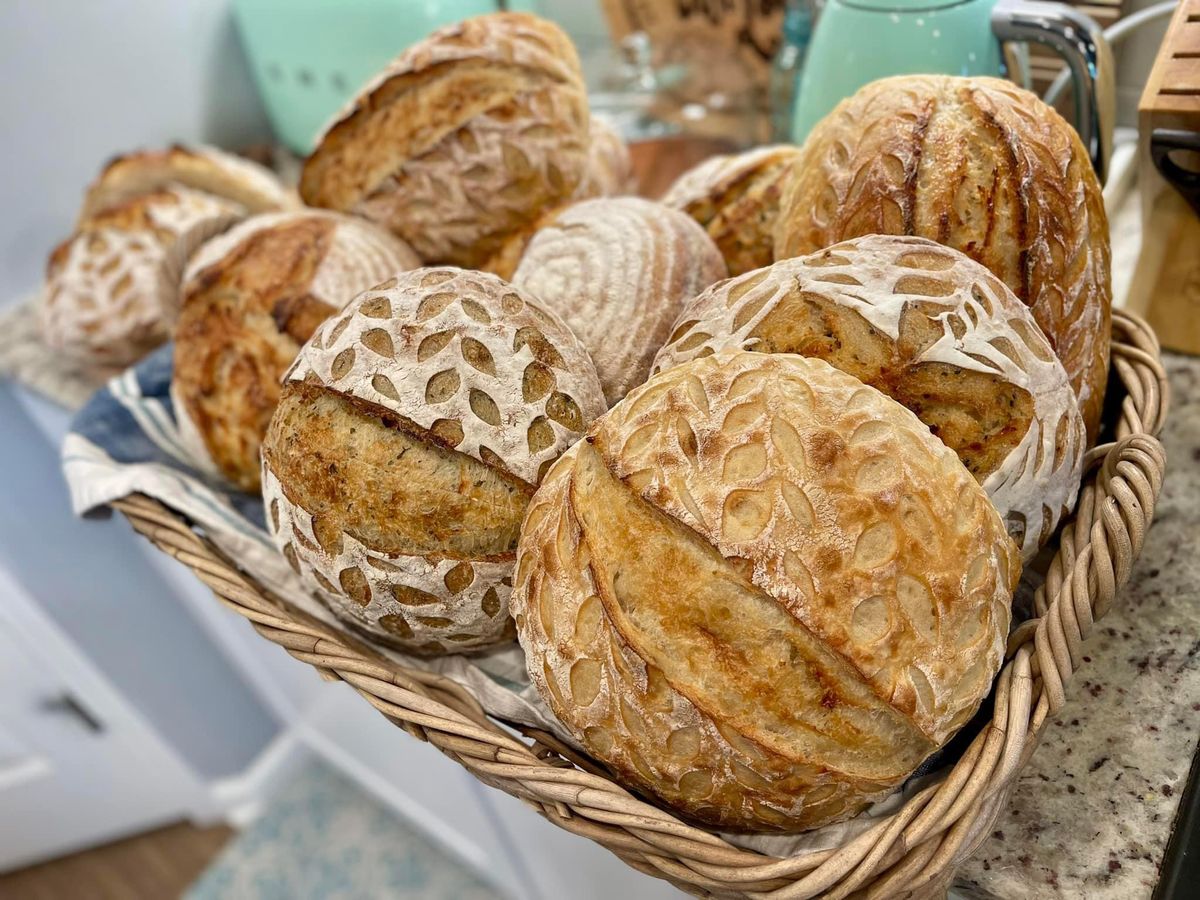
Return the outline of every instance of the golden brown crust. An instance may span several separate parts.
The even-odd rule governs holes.
[[[260,484],[259,447],[279,398],[281,376],[294,359],[302,343],[344,302],[386,277],[417,264],[415,256],[397,239],[372,224],[314,211],[255,217],[205,249],[184,289],[184,301],[176,331],[172,395],[187,426],[195,429],[207,455],[221,473],[241,490],[256,491]],[[331,296],[330,280],[338,286]]]
[[[497,252],[508,236],[528,227],[544,210],[566,201],[576,190],[586,167],[588,124],[586,97],[574,47],[557,25],[527,14],[501,13],[479,17],[439,30],[405,52],[359,95],[322,137],[303,169],[299,192],[309,204],[355,212],[382,223],[409,242],[426,262],[446,262],[475,268]]]
[[[316,535],[348,535],[385,555],[433,555],[456,559],[513,559],[519,527],[533,487],[463,453],[444,447],[438,437],[381,407],[314,385],[288,381],[271,424],[271,436],[264,444],[264,460],[278,477],[289,500],[313,516]]]
[[[711,825],[734,829],[797,831],[850,815],[895,786],[973,714],[1000,665],[1019,560],[996,512],[954,455],[898,404],[820,361],[740,352],[697,359],[656,376],[607,413],[551,470],[530,504],[519,545],[513,609],[531,677],[553,710],[584,746],[630,784]]]
[[[160,150],[141,150],[115,157],[108,163],[87,190],[79,215],[80,225],[110,207],[171,185],[178,185],[205,192],[241,205],[250,215],[298,206],[296,197],[284,188],[272,172],[256,163],[210,147],[188,147],[173,145]]]
[[[1106,385],[1110,332],[1111,283],[1108,229],[1099,185],[1078,135],[1058,114],[1033,95],[999,79],[940,76],[902,76],[872,83],[844,102],[815,128],[794,166],[776,232],[775,256],[780,259],[809,253],[842,240],[873,233],[919,235],[952,246],[988,267],[1028,306],[1066,368],[1079,400],[1090,439],[1095,440]]]
[[[768,146],[738,154],[713,157],[681,175],[662,198],[664,204],[686,212],[704,227],[721,251],[731,274],[735,276],[770,264],[774,259],[774,237],[780,202],[785,182],[800,151],[793,146]]]
[[[93,215],[72,237],[54,249],[48,260],[45,286],[39,307],[39,326],[48,345],[91,365],[124,368],[167,339],[178,315],[180,282],[187,259],[202,242],[233,225],[245,212],[240,206],[202,192],[172,185],[132,197]]]
[[[404,273],[358,296],[343,313],[321,324],[285,377],[284,393],[263,445],[263,484],[271,534],[311,591],[344,621],[388,644],[423,654],[484,649],[513,636],[507,610],[515,543],[523,510],[540,476],[605,407],[599,382],[587,353],[562,322],[512,285],[480,272],[438,267]]]

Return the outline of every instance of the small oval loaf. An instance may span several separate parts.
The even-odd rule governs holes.
[[[379,642],[425,655],[476,650],[513,638],[508,606],[515,549],[524,509],[543,473],[605,407],[598,379],[583,347],[558,318],[494,275],[449,268],[410,271],[361,295],[339,316],[326,321],[303,348],[285,378],[281,399],[263,444],[263,486],[269,527],[278,546],[311,590],[341,619]]]
[[[703,230],[685,214],[639,197],[593,199],[576,203],[555,215],[529,242],[512,280],[562,317],[590,352],[610,405],[647,378],[656,351],[669,336],[672,325],[686,300],[727,274],[719,252]]]
[[[145,194],[173,185],[194,189],[237,203],[253,214],[297,207],[299,203],[294,193],[287,190],[270,170],[251,161],[212,147],[173,145],[161,150],[142,150],[116,157],[109,162],[88,189],[80,213],[80,224],[105,209]]]
[[[181,435],[197,459],[211,463],[225,478],[244,491],[260,489],[260,445],[279,397],[281,376],[319,324],[365,290],[419,263],[413,251],[388,231],[364,220],[316,210],[256,215],[204,245],[190,261],[182,290],[182,309],[175,333],[174,368],[171,391]]]
[[[918,237],[868,236],[724,281],[695,298],[682,313],[672,338],[655,359],[656,371],[718,350],[741,349],[819,357],[908,406],[956,454],[989,494],[1026,559],[1032,558],[1075,502],[1087,440],[1078,406],[1064,369],[1025,306],[989,271],[957,251]]]
[[[1100,186],[1076,131],[1035,95],[1001,79],[940,76],[902,76],[873,82],[843,102],[814,128],[794,166],[783,200],[776,233],[776,259],[811,253],[837,242],[871,233],[920,235],[958,249],[989,268],[1026,304],[1062,361],[1076,392],[1091,441],[1097,434],[1107,378],[1110,334],[1111,281],[1109,235]]]
[[[231,226],[246,214],[241,206],[203,192],[180,187],[165,187],[105,208],[89,218],[72,237],[58,246],[51,254],[39,309],[40,329],[47,344],[82,362],[107,367],[126,367],[168,339],[178,313],[180,283],[187,259],[202,242]]]
[[[796,356],[732,352],[695,360],[656,376],[603,416],[551,469],[529,506],[520,543],[512,606],[531,678],[554,712],[585,748],[632,787],[658,797],[690,817],[723,829],[794,832],[852,815],[897,786],[974,714],[1001,664],[1020,559],[993,506],[956,457],[902,406],[825,363]]]
[[[545,210],[569,200],[583,177],[588,155],[588,110],[577,54],[568,37],[554,24],[527,14],[499,13],[475,18],[438,30],[403,53],[359,93],[321,138],[303,168],[299,191],[307,204],[352,212],[383,224],[407,241],[425,261],[477,267],[492,256],[508,236],[527,227]]]
[[[703,226],[722,252],[732,276],[770,264],[774,258],[774,236],[780,200],[785,180],[790,174],[792,164],[801,151],[790,144],[757,148],[738,154],[714,156],[682,174],[661,198],[663,204],[687,213]]]

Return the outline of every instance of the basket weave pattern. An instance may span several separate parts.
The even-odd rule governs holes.
[[[1081,661],[1084,640],[1127,579],[1142,547],[1162,485],[1166,456],[1157,438],[1166,417],[1167,387],[1156,337],[1138,317],[1116,311],[1113,318],[1112,366],[1123,391],[1113,440],[1090,451],[1074,518],[1061,530],[1059,546],[1034,600],[1034,616],[1011,633],[1005,664],[994,684],[994,715],[940,782],[927,786],[865,832],[840,847],[776,858],[738,847],[628,793],[597,766],[543,732],[522,728],[530,742],[520,740],[488,717],[465,688],[439,675],[381,660],[357,642],[279,603],[196,533],[182,517],[151,498],[136,494],[113,503],[142,535],[195,572],[225,604],[250,621],[258,632],[331,680],[344,680],[397,726],[434,745],[486,783],[524,800],[557,826],[600,843],[635,868],[699,896],[773,898],[921,896],[945,889],[959,864],[986,838],[1048,719],[1063,707],[1065,686]]]

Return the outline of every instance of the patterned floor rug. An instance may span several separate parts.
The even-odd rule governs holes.
[[[441,900],[503,900],[503,895],[348,780],[321,763],[312,762],[270,802],[263,814],[231,842],[185,895],[185,900]]]

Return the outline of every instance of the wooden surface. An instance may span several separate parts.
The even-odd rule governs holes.
[[[180,896],[207,866],[234,833],[228,826],[201,828],[181,823],[41,864],[0,875],[0,898],[26,900],[163,900]]]
[[[1127,307],[1146,317],[1167,348],[1200,354],[1200,253],[1200,219],[1174,188],[1163,179],[1150,158],[1150,134],[1155,128],[1200,132],[1200,0],[1183,0],[1174,14],[1139,103],[1139,140],[1138,175],[1143,207],[1142,248],[1128,294]],[[1179,157],[1182,165],[1200,166],[1195,153],[1189,161]]]
[[[712,155],[735,152],[738,148],[729,141],[692,137],[673,137],[636,142],[630,145],[631,158],[639,195],[657,200],[680,174]]]

